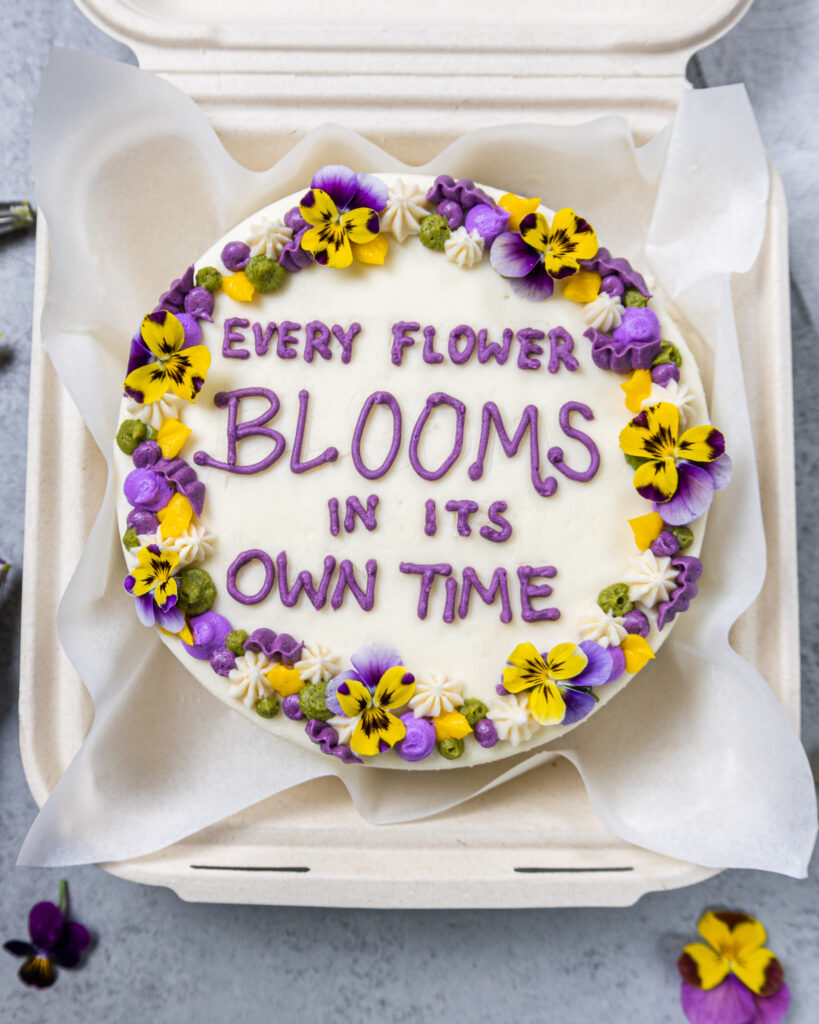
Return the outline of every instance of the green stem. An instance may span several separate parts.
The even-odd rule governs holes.
[[[67,881],[63,878],[59,884],[59,891],[58,908],[63,915],[67,917],[68,915],[68,896]]]

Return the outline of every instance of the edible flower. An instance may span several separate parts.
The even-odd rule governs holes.
[[[592,641],[585,641],[579,646],[572,643],[560,643],[542,655],[532,643],[520,643],[508,657],[502,678],[503,686],[512,693],[528,692],[528,710],[541,725],[571,724],[589,715],[597,699],[584,687],[603,685],[608,682],[612,674],[613,663],[611,653]]]
[[[301,238],[301,248],[312,254],[318,264],[345,269],[354,261],[354,246],[372,242],[378,236],[380,228],[379,214],[387,204],[388,194],[386,186],[374,176],[355,172],[343,165],[328,165],[317,172],[312,179],[311,188],[303,197],[299,205],[300,214],[310,227]]]
[[[636,470],[633,480],[635,488],[640,495],[655,502],[655,508],[670,525],[684,525],[701,515],[709,506],[714,490],[728,482],[720,470],[715,474],[698,465],[718,462],[725,454],[725,441],[721,432],[709,425],[690,428],[679,435],[679,409],[671,403],[662,402],[644,409],[620,432],[620,447],[626,455],[646,460]],[[679,496],[675,505],[669,505],[674,496]]]
[[[140,331],[140,342],[149,352],[155,361],[133,369],[124,380],[124,391],[139,403],[147,405],[160,400],[170,390],[180,398],[193,402],[204,382],[210,363],[210,351],[203,345],[184,346],[185,336],[183,324],[174,314],[164,309],[158,309],[143,318]]]
[[[555,213],[551,226],[542,213],[527,213],[520,222],[519,232],[506,232],[498,236],[491,249],[490,257],[493,268],[503,276],[510,279],[513,290],[520,296],[536,301],[546,299],[552,294],[555,280],[574,275],[580,268],[579,260],[592,258],[597,253],[598,243],[594,229],[569,207]]]
[[[693,943],[686,946],[678,961],[678,969],[682,978],[681,993],[682,1008],[690,1024],[777,1024],[785,1018],[790,1002],[790,991],[784,981],[784,969],[773,953],[764,947],[766,932],[761,923],[743,912],[707,911],[699,921],[698,930],[707,943]]]
[[[68,920],[67,884],[64,880],[60,882],[59,903],[43,902],[36,904],[30,911],[28,921],[30,941],[12,940],[5,942],[3,948],[12,955],[26,958],[18,973],[22,982],[29,986],[44,988],[51,986],[56,979],[55,964],[65,968],[73,968],[79,963],[82,954],[90,944],[90,934],[82,924]]]
[[[350,678],[339,685],[336,695],[344,714],[351,718],[358,718],[350,742],[350,747],[357,754],[372,756],[402,740],[406,734],[406,724],[393,711],[407,705],[415,690],[414,676],[401,665],[389,668],[381,677],[373,694],[362,681]]]
[[[137,616],[144,625],[151,626],[156,622],[169,633],[177,634],[185,627],[185,618],[177,606],[177,581],[172,575],[179,562],[179,554],[172,550],[162,550],[154,543],[141,548],[138,553],[138,564],[124,580],[125,590],[135,598]]]

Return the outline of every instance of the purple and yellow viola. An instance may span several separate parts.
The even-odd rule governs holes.
[[[170,390],[177,396],[190,402],[195,400],[205,380],[211,359],[209,349],[203,345],[185,346],[185,332],[182,322],[172,313],[164,309],[158,309],[144,317],[140,329],[140,341],[150,355],[151,361],[132,370],[124,381],[124,391],[140,404],[152,404],[162,398]]]
[[[140,548],[138,554],[138,564],[124,580],[124,589],[134,597],[137,616],[144,626],[152,626],[156,623],[169,633],[179,633],[185,626],[185,618],[177,606],[177,582],[173,575],[179,561],[179,554],[173,551],[160,549],[158,545],[153,544]]]
[[[575,274],[580,268],[579,260],[593,259],[598,250],[597,237],[591,225],[568,207],[555,213],[551,226],[543,214],[536,212],[526,214],[520,222],[519,231],[501,233],[495,240],[490,253],[491,264],[498,273],[509,279],[514,292],[521,297],[536,301],[543,300],[552,295],[555,281]]]
[[[318,171],[313,177],[310,190],[304,195],[299,205],[299,212],[310,227],[301,238],[301,247],[312,255],[318,264],[342,269],[352,265],[356,246],[373,242],[380,233],[380,213],[388,203],[388,191],[383,182],[371,175],[355,172],[343,165],[328,165]]]
[[[604,685],[618,677],[622,671],[615,673],[615,664],[612,652],[591,641],[586,641],[581,644],[560,643],[542,655],[532,643],[518,644],[508,658],[502,677],[503,686],[511,693],[527,692],[528,708],[534,718],[542,725],[571,724],[588,716],[597,700],[586,688]]]
[[[341,682],[336,689],[336,697],[344,715],[358,721],[349,743],[355,753],[366,756],[372,756],[392,747],[406,736],[406,724],[393,712],[407,705],[415,690],[414,676],[401,665],[389,667],[381,676],[373,692],[359,679],[349,678]]]
[[[638,494],[654,503],[654,507],[666,523],[673,526],[687,525],[705,513],[709,507],[715,491],[724,488],[730,479],[731,461],[725,453],[725,441],[721,432],[710,425],[693,427],[680,434],[680,417],[678,407],[671,403],[661,402],[644,410],[634,417],[620,433],[620,446],[625,455],[644,460],[635,471],[633,482]]]

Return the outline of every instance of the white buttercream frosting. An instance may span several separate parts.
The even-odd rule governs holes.
[[[578,627],[582,641],[593,641],[605,648],[612,646],[619,646],[627,634],[627,630],[623,627],[623,618],[614,616],[609,612],[605,611],[597,605],[590,606],[587,614],[580,620]]]
[[[612,296],[605,292],[601,292],[592,302],[585,304],[583,313],[585,322],[596,330],[607,333],[619,326],[622,318],[623,307],[618,296]]]
[[[338,740],[339,744],[349,745],[351,739],[359,720],[360,716],[351,717],[337,715],[330,718],[327,723],[335,729],[338,735]]]
[[[421,673],[416,678],[416,690],[410,701],[410,706],[417,717],[436,717],[441,714],[455,710],[464,703],[464,693],[465,683],[453,680],[444,675],[432,673]]]
[[[484,250],[484,241],[481,235],[476,231],[469,231],[464,227],[460,227],[451,233],[444,245],[444,253],[449,261],[464,269],[470,269],[482,261]]]
[[[127,418],[139,420],[149,426],[158,431],[165,419],[173,418],[181,420],[180,411],[184,400],[168,393],[164,397],[153,403],[144,405],[137,403],[130,399],[125,400],[125,413]]]
[[[213,554],[216,544],[216,536],[201,523],[191,522],[187,530],[181,535],[174,537],[164,538],[161,533],[161,526],[154,541],[150,541],[158,544],[162,549],[176,551],[179,555],[179,566],[182,567],[202,561]]]
[[[250,224],[250,233],[247,242],[251,249],[251,256],[262,254],[273,260],[277,260],[285,245],[293,238],[293,231],[282,220],[263,218]]]
[[[430,213],[429,205],[426,200],[426,191],[417,185],[407,184],[400,177],[389,190],[389,199],[383,212],[379,215],[381,230],[391,233],[400,243],[408,237],[420,234],[420,221]]]
[[[687,387],[672,379],[665,388],[653,382],[650,394],[641,402],[641,408],[645,409],[652,405],[664,402],[672,404],[678,408],[680,416],[680,427],[684,428],[690,420],[696,398],[692,391]]]
[[[330,680],[342,671],[342,659],[322,643],[304,643],[301,659],[295,663],[295,667],[303,681],[314,684],[324,680]]]
[[[623,577],[623,581],[629,585],[629,594],[631,601],[637,602],[650,609],[659,602],[668,600],[676,585],[677,571],[671,567],[671,558],[662,556],[658,558],[649,548],[638,557],[629,558],[629,570]]]
[[[494,723],[499,739],[510,742],[512,746],[518,746],[530,738],[538,728],[538,723],[531,715],[528,709],[528,699],[525,693],[497,697],[489,703],[487,716]]]
[[[242,701],[246,707],[252,708],[259,699],[273,694],[273,688],[265,675],[273,666],[262,652],[246,651],[244,655],[236,659],[236,667],[229,672],[228,679],[229,683],[228,696]]]

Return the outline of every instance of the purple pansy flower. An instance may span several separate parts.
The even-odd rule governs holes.
[[[373,241],[378,235],[380,228],[380,213],[388,202],[389,195],[386,185],[373,175],[355,172],[343,165],[328,165],[317,172],[313,177],[310,188],[300,200],[299,209],[301,216],[311,227],[301,235],[300,244],[320,264],[343,270],[354,262],[356,250],[352,247]]]
[[[524,241],[520,234],[512,232],[503,232],[496,238],[490,252],[490,261],[494,269],[505,278],[509,279],[513,290],[518,296],[535,301],[544,300],[552,295],[554,288],[554,281],[545,268],[541,253]]]
[[[124,580],[124,589],[134,597],[137,616],[144,626],[152,626],[156,623],[169,633],[178,633],[185,627],[185,618],[177,606],[177,582],[173,575],[179,563],[179,554],[170,550],[161,550],[158,545],[152,544],[140,549],[138,553],[138,564]]]
[[[30,941],[14,940],[7,941],[3,947],[10,954],[27,958],[19,970],[19,977],[27,985],[39,988],[49,987],[56,979],[55,965],[67,968],[75,967],[90,944],[90,933],[81,923],[68,921],[67,906],[67,883],[61,880],[59,905],[44,901],[37,904],[30,910],[28,922]]]
[[[343,671],[333,678],[327,685],[325,692],[326,706],[335,714],[340,715],[344,714],[336,695],[339,686],[349,680],[356,680],[364,684],[371,692],[375,691],[381,678],[388,669],[402,665],[401,656],[395,648],[383,643],[370,643],[359,648],[351,657],[352,669]]]

